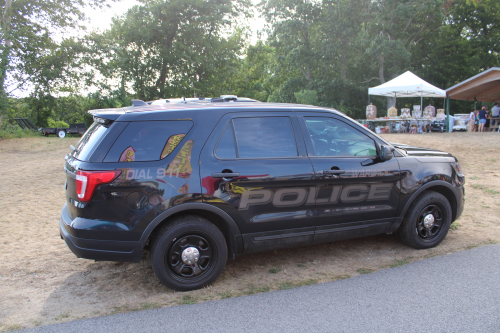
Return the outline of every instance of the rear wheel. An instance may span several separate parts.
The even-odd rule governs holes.
[[[426,191],[419,196],[412,205],[406,215],[398,231],[403,242],[412,247],[419,249],[431,248],[438,245],[446,236],[450,226],[452,215],[451,206],[446,197],[439,193],[431,191]]]
[[[227,257],[227,245],[224,237],[218,228],[207,220],[198,216],[184,216],[163,227],[155,237],[151,246],[150,258],[153,269],[159,280],[169,288],[181,291],[187,291],[202,288],[214,282],[223,270]]]

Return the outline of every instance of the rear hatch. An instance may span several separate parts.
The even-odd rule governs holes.
[[[101,163],[117,137],[123,130],[128,123],[113,122],[120,115],[111,115],[113,116],[95,117],[95,121],[84,134],[72,152],[66,155],[64,168],[67,176],[66,189],[66,196],[69,210],[72,220],[77,214],[77,209],[85,206],[83,202],[88,201],[88,196],[93,193],[85,192],[85,189],[88,188],[87,183],[108,181],[111,175],[99,174],[90,177],[81,170],[90,171],[99,171],[115,173],[113,168],[108,170],[107,166]],[[98,186],[97,183],[92,185]]]
[[[119,222],[128,221],[139,218],[148,211],[146,207],[149,203],[149,196],[153,197],[162,185],[152,181],[152,175],[157,175],[159,171],[165,171],[173,160],[175,156],[174,151],[180,152],[177,146],[181,144],[193,125],[192,121],[187,119],[159,120],[120,121],[117,114],[107,115],[95,114],[95,121],[84,135],[71,153],[66,156],[65,169],[67,176],[66,194],[68,211],[72,219],[79,217],[87,219],[102,220]],[[147,173],[147,177],[138,172],[134,174],[134,170],[140,170]],[[137,198],[128,196],[133,192],[137,192]]]

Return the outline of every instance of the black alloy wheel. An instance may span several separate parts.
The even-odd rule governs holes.
[[[225,239],[220,230],[208,220],[198,216],[191,215],[179,217],[163,226],[153,238],[151,246],[150,258],[153,269],[159,280],[168,287],[175,290],[186,291],[198,289],[209,285],[215,281],[224,268],[227,258],[227,247]]]
[[[169,250],[167,256],[165,256],[166,266],[168,266],[175,277],[184,278],[190,278],[209,273],[210,269],[213,267],[212,263],[214,262],[212,246],[210,244],[206,239],[198,235],[193,235],[184,236],[175,241]]]
[[[429,241],[438,236],[441,229],[443,225],[443,217],[444,215],[443,210],[439,204],[430,204],[423,209],[420,213],[417,222],[416,228],[415,230],[419,238],[423,241]]]
[[[404,243],[417,249],[424,249],[437,246],[446,236],[451,225],[452,213],[451,206],[446,197],[439,193],[432,191],[425,191],[417,197],[408,210],[401,225],[398,230],[398,234]]]

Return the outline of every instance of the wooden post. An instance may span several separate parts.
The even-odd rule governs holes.
[[[449,132],[449,122],[450,102],[450,98],[451,97],[447,96],[446,105],[446,132]]]

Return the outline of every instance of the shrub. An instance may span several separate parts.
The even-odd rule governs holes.
[[[22,138],[25,137],[32,137],[40,135],[41,134],[36,131],[32,130],[25,130],[21,129],[18,125],[8,124],[1,130],[0,131],[0,139]]]
[[[66,122],[62,121],[55,121],[51,118],[49,118],[47,122],[48,122],[48,127],[53,128],[69,128],[69,126]]]
[[[297,101],[297,103],[301,104],[312,105],[318,105],[318,98],[317,91],[313,90],[303,90],[299,92],[295,92],[294,95]]]

